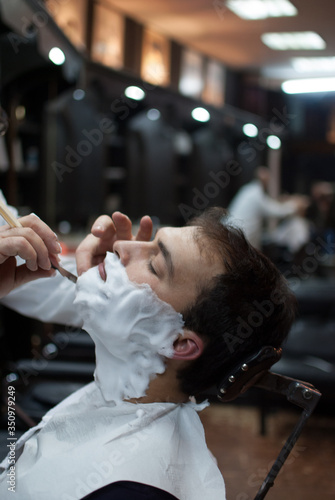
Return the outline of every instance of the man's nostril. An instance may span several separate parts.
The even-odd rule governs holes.
[[[120,255],[117,250],[114,250],[113,252],[120,260]]]

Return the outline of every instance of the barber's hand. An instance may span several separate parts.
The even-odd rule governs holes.
[[[21,228],[12,228],[6,225],[0,227],[0,298],[6,295],[13,289],[25,283],[39,278],[52,276],[55,272],[51,267],[50,256],[57,262],[61,248],[56,236],[50,228],[36,216],[32,214],[19,219],[23,227]],[[18,256],[25,260],[25,264],[17,266],[15,256]]]
[[[120,212],[114,212],[112,218],[105,215],[99,217],[94,223],[91,230],[91,234],[86,237],[79,245],[76,252],[77,270],[79,276],[90,268],[97,265],[104,260],[107,251],[112,251],[114,243],[118,240],[128,240],[149,241],[151,237],[153,226],[152,219],[148,216],[142,217],[137,235],[135,237],[132,233],[132,222],[128,217]]]
[[[304,217],[308,208],[310,204],[310,198],[304,195],[295,194],[290,197],[291,201],[293,201],[295,205],[296,209],[296,214],[302,217]]]

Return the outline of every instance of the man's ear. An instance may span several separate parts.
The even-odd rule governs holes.
[[[174,351],[173,359],[176,359],[188,361],[196,359],[201,355],[204,349],[204,343],[202,339],[194,332],[188,329],[184,329],[184,335],[180,335],[174,343],[173,345]]]

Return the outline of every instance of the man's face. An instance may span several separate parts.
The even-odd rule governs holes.
[[[113,251],[120,259],[125,268],[130,280],[139,284],[147,282],[160,299],[170,304],[178,312],[182,312],[193,303],[199,292],[199,288],[207,284],[211,277],[223,272],[221,263],[208,259],[206,251],[201,252],[194,236],[196,231],[196,227],[170,228],[161,228],[157,233],[153,241],[148,242],[130,241],[118,241],[114,244]],[[100,275],[104,280],[104,268],[101,264],[99,268]]]
[[[152,242],[126,241],[118,241],[114,244],[113,253],[107,253],[105,261],[80,276],[77,283],[75,304],[83,321],[83,327],[92,337],[96,346],[96,366],[95,377],[106,400],[118,401],[127,398],[138,398],[144,396],[154,375],[163,374],[166,368],[166,359],[175,356],[175,342],[183,333],[184,322],[181,314],[193,304],[201,288],[207,285],[213,276],[222,272],[221,266],[214,259],[209,259],[204,240],[200,248],[195,238],[197,227],[165,228],[158,231]],[[182,346],[185,357],[185,346],[196,346],[196,354],[202,352],[197,343],[187,341]]]

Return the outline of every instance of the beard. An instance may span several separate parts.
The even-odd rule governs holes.
[[[105,261],[106,281],[102,280],[97,267],[92,268],[78,277],[74,304],[83,320],[82,328],[90,335],[95,344],[96,367],[95,378],[105,400],[118,402],[127,399],[144,397],[151,380],[158,374],[165,373],[165,358],[173,356],[173,344],[179,334],[183,333],[183,324],[182,315],[178,313],[167,303],[161,300],[147,284],[140,285],[130,281],[123,265],[115,254],[108,252]]]

